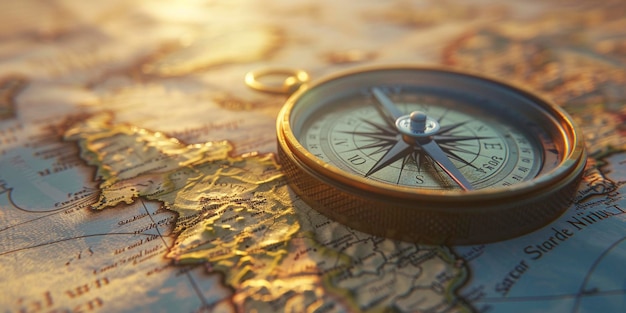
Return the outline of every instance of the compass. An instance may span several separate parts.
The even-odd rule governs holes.
[[[556,218],[569,206],[582,174],[586,160],[581,134],[570,118],[562,109],[530,92],[490,78],[448,69],[406,66],[358,69],[336,75],[312,84],[304,83],[290,96],[277,117],[278,157],[291,187],[306,202],[321,213],[350,227],[374,235],[407,241],[432,244],[471,244],[498,241],[518,236],[540,228]],[[294,90],[294,77],[305,77],[297,73],[285,85],[285,89]],[[250,73],[248,80],[258,82],[259,73]]]

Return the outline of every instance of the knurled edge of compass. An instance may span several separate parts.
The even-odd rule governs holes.
[[[548,193],[539,189],[533,194],[529,194],[524,198],[517,197],[506,203],[499,202],[495,203],[459,203],[457,208],[451,210],[447,202],[445,210],[437,208],[442,204],[425,202],[409,203],[383,198],[325,181],[317,175],[306,170],[305,166],[299,163],[293,155],[283,149],[279,142],[278,147],[278,157],[283,167],[284,173],[291,187],[312,207],[328,217],[357,230],[374,235],[406,241],[427,244],[473,244],[493,242],[513,238],[540,228],[554,220],[564,212],[571,203],[572,196],[576,190],[581,177],[586,159],[581,159],[568,178],[555,184]],[[484,207],[484,210],[465,210],[465,206],[470,207]]]

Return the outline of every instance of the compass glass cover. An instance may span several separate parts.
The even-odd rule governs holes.
[[[289,118],[294,136],[312,162],[343,173],[359,180],[369,180],[395,186],[431,189],[453,189],[458,187],[423,148],[420,140],[401,134],[395,125],[396,119],[387,112],[374,93],[381,94],[403,113],[421,112],[438,123],[439,129],[427,140],[432,140],[475,189],[508,186],[533,179],[542,173],[554,169],[562,158],[563,147],[559,125],[534,99],[486,79],[446,71],[415,71],[398,69],[357,74],[329,80],[309,90],[297,100]]]

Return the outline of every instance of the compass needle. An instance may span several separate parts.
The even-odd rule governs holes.
[[[419,144],[428,154],[446,173],[453,180],[464,190],[472,190],[474,189],[471,184],[458,169],[450,160],[441,149],[435,142],[434,140],[430,140],[426,142],[420,142]]]
[[[383,91],[378,88],[372,88],[372,93],[379,103],[383,106],[387,113],[389,113],[394,119],[394,124],[396,119],[404,115],[396,106],[387,96]]]

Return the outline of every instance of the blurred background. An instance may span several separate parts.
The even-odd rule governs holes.
[[[286,96],[265,95],[249,90],[242,81],[246,72],[261,68],[298,68],[308,71],[314,80],[343,69],[374,64],[417,64],[449,66],[492,76],[510,82],[527,86],[566,107],[583,126],[593,124],[595,129],[586,132],[593,151],[607,145],[596,141],[618,136],[615,131],[624,132],[626,41],[626,11],[623,1],[542,1],[505,2],[497,1],[416,1],[412,0],[343,2],[339,1],[259,1],[249,0],[215,1],[184,0],[172,1],[113,1],[99,2],[43,1],[3,1],[0,5],[0,79],[5,96],[0,109],[0,116],[19,114],[21,119],[36,118],[42,111],[61,116],[67,112],[116,110],[116,120],[163,131],[189,143],[228,139],[237,142],[237,151],[273,151],[273,142],[260,142],[227,132],[232,127],[273,131],[274,117]],[[255,111],[255,117],[242,122],[238,111]],[[604,119],[601,124],[587,119]],[[597,129],[598,124],[608,128]]]

